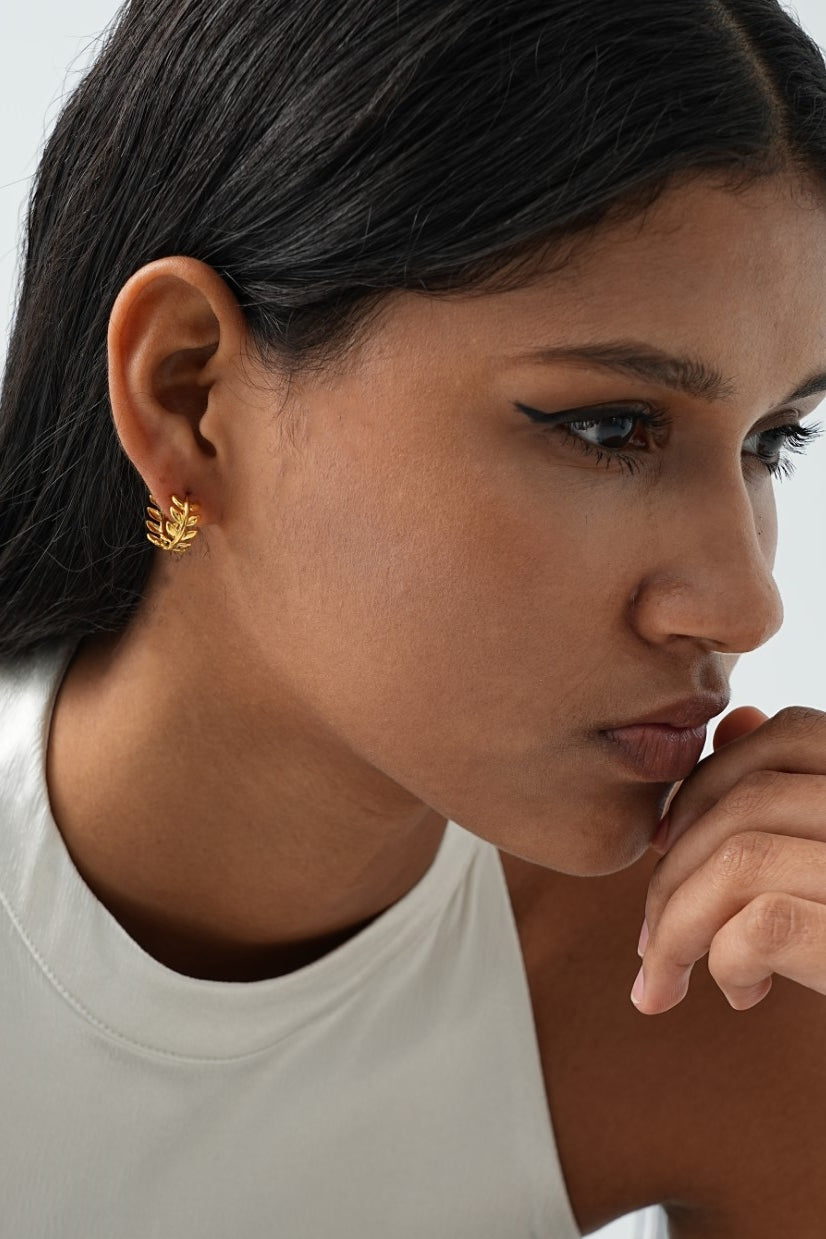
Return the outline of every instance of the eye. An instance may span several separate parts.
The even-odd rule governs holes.
[[[671,419],[663,407],[649,404],[598,406],[549,415],[517,403],[517,408],[557,438],[562,436],[567,446],[593,457],[596,463],[609,467],[616,465],[630,473],[639,470],[646,454],[650,452],[655,434],[671,425]],[[807,426],[794,422],[753,432],[743,443],[741,454],[760,466],[771,476],[788,477],[795,471],[787,453],[803,453],[811,443],[824,432],[821,424]]]
[[[628,472],[635,472],[641,465],[641,458],[650,450],[653,433],[670,426],[670,419],[663,408],[648,404],[636,403],[631,405],[607,405],[555,414],[547,414],[520,404],[516,406],[532,420],[543,426],[557,438],[562,437],[568,446],[593,457],[597,463],[609,467],[615,464]]]
[[[611,451],[620,450],[628,446],[628,442],[638,424],[644,419],[639,415],[626,412],[615,416],[564,423],[562,428],[592,444],[596,447]]]
[[[745,440],[743,452],[754,457],[772,476],[789,477],[794,471],[795,466],[785,453],[803,453],[811,443],[824,432],[821,423],[805,426],[797,423],[771,427],[751,435]]]

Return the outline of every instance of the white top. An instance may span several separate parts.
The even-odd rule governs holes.
[[[77,872],[51,814],[45,778],[46,744],[54,699],[75,644],[62,641],[0,666],[0,1228],[9,1239],[445,1239],[580,1239],[559,1165],[546,1099],[525,971],[497,848],[450,822],[430,870],[403,898],[330,954],[286,976],[249,983],[192,979],[159,963],[130,938]]]

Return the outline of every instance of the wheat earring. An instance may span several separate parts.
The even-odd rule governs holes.
[[[149,541],[160,549],[180,554],[186,553],[198,531],[197,526],[200,516],[199,505],[186,499],[182,501],[173,494],[171,498],[171,513],[169,519],[164,516],[158,501],[150,492],[149,499],[154,506],[147,506],[147,511],[151,519],[146,521],[147,535]]]

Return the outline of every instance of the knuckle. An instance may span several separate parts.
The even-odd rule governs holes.
[[[782,951],[800,938],[804,928],[797,904],[784,893],[763,893],[756,897],[749,906],[747,928],[750,939],[760,952],[772,954]]]
[[[826,732],[826,714],[812,707],[794,705],[785,707],[776,713],[770,721],[783,731],[791,731],[801,737],[805,737]]]
[[[723,802],[727,815],[737,820],[749,821],[770,804],[776,794],[783,776],[778,771],[764,770],[747,772],[723,797]]]
[[[728,886],[734,879],[739,883],[752,884],[768,866],[774,857],[775,847],[773,838],[760,831],[742,831],[726,839],[718,848],[712,857],[713,875]]]

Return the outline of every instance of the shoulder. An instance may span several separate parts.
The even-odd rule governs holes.
[[[562,875],[501,855],[522,943],[555,1137],[574,1212],[584,1232],[646,1204],[662,1202],[669,1214],[673,1239],[769,1239],[785,1233],[814,1237],[826,1234],[826,1177],[822,1172],[826,1135],[826,998],[777,976],[766,999],[747,1011],[734,1011],[710,976],[704,959],[695,964],[688,995],[676,1008],[657,1016],[642,1015],[630,1003],[629,992],[640,963],[636,950],[648,882],[659,857],[650,851],[635,865],[609,877],[586,879]]]

